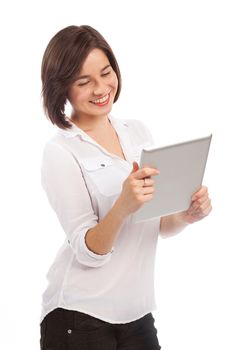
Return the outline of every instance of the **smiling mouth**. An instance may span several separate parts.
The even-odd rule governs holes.
[[[91,103],[95,104],[96,105],[102,105],[100,106],[108,104],[110,97],[110,93],[109,93],[103,97],[102,98],[91,101]]]

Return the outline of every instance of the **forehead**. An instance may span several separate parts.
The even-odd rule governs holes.
[[[104,52],[100,49],[93,49],[88,55],[82,65],[80,73],[83,74],[88,74],[90,70],[96,69],[94,70],[100,70],[104,67],[110,63],[108,58]]]

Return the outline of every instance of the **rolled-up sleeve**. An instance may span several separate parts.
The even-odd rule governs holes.
[[[81,169],[77,161],[68,149],[54,142],[48,142],[45,146],[42,159],[41,176],[42,186],[46,193],[50,204],[54,210],[67,237],[68,242],[74,253],[79,263],[91,267],[98,267],[103,265],[110,260],[112,251],[104,255],[99,255],[89,250],[85,242],[85,238],[87,231],[98,224],[98,218],[93,209],[89,192],[88,192]]]

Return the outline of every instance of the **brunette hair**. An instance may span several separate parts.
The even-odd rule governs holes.
[[[43,55],[41,71],[43,108],[47,117],[60,128],[67,129],[71,127],[70,123],[67,119],[65,113],[65,107],[67,100],[67,93],[70,86],[79,73],[82,65],[87,57],[91,50],[97,48],[102,50],[106,55],[110,63],[118,78],[118,88],[114,100],[115,103],[119,96],[121,88],[121,76],[118,64],[111,48],[102,35],[96,30],[90,26],[86,25],[80,26],[69,26],[59,31],[50,41]]]

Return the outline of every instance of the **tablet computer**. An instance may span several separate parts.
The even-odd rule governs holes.
[[[156,217],[168,215],[187,210],[191,203],[191,197],[201,186],[203,178],[212,136],[212,135],[162,147],[158,147],[144,148],[141,153],[140,163],[140,167],[150,166],[159,169],[160,174],[153,177],[155,184],[155,189],[154,196],[152,200],[143,204],[139,210],[133,214],[135,222],[144,221]]]

